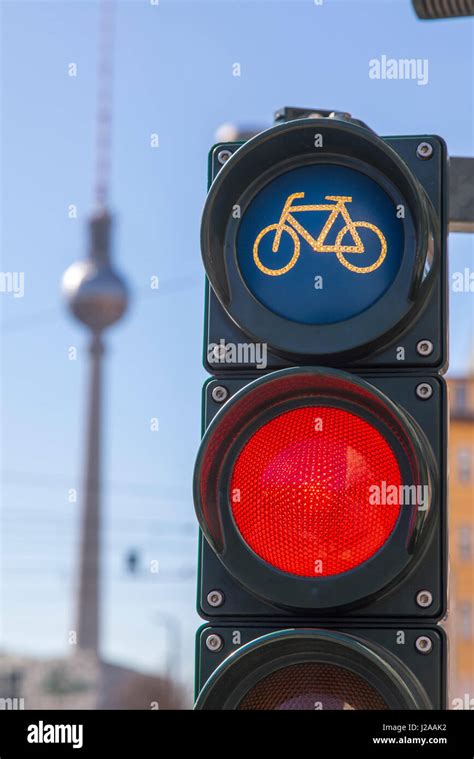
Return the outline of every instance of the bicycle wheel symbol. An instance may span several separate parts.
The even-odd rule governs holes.
[[[277,276],[287,273],[296,263],[300,253],[300,241],[298,235],[294,229],[287,225],[283,225],[282,232],[286,232],[291,238],[293,242],[293,252],[290,261],[282,268],[272,269],[262,264],[258,254],[260,243],[264,236],[270,232],[275,231],[281,226],[277,222],[264,228],[258,235],[254,243],[253,250],[253,256],[256,266],[264,273],[271,276]],[[282,246],[283,233],[277,252],[273,254],[279,257]],[[285,247],[285,243],[283,243],[283,248]]]
[[[377,269],[383,262],[386,256],[387,250],[387,246],[385,238],[383,234],[378,227],[368,222],[362,221],[357,221],[352,223],[352,227],[366,228],[372,230],[377,236],[380,242],[381,248],[379,256],[375,262],[368,266],[357,267],[346,259],[341,248],[346,247],[341,245],[342,240],[344,236],[350,229],[348,225],[344,226],[339,232],[336,238],[335,247],[338,260],[344,267],[356,273],[364,274],[369,273]]]

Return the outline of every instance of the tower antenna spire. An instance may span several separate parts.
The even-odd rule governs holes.
[[[115,0],[101,0],[100,7],[98,66],[98,88],[96,130],[95,200],[99,209],[105,208],[107,204],[109,191],[112,141],[112,111],[113,89],[113,62],[115,35]]]

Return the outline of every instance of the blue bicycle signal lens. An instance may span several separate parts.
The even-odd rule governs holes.
[[[253,198],[243,215],[237,237],[237,260],[244,282],[256,299],[272,312],[294,322],[306,324],[329,324],[343,321],[360,314],[380,299],[395,279],[401,264],[404,247],[404,221],[410,210],[395,201],[381,185],[364,173],[342,165],[317,163],[290,170],[271,181]]]

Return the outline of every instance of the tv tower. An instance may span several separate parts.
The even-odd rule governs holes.
[[[79,584],[76,615],[77,649],[100,653],[101,527],[101,448],[102,426],[102,380],[104,348],[103,331],[121,319],[128,306],[128,290],[125,280],[114,269],[111,258],[111,241],[112,219],[107,206],[110,166],[112,74],[114,11],[114,0],[102,0],[99,45],[99,88],[97,122],[96,209],[89,220],[89,245],[87,258],[71,265],[64,274],[62,286],[70,311],[90,331],[89,358],[89,378],[83,484],[79,565]]]

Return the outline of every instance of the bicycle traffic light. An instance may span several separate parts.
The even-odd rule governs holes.
[[[198,610],[211,624],[197,634],[196,708],[247,709],[440,708],[444,705],[445,639],[436,624],[446,612],[446,388],[440,371],[446,367],[445,230],[445,147],[440,138],[379,138],[366,127],[340,118],[303,118],[271,128],[242,145],[226,147],[227,160],[214,179],[224,147],[211,150],[211,187],[202,219],[202,251],[209,283],[205,331],[205,363],[214,375],[203,389],[203,438],[195,467],[194,502],[201,529]],[[251,345],[264,347],[259,364]]]
[[[206,368],[214,374],[256,367],[250,347],[235,356],[234,345],[263,344],[267,347],[266,368],[277,368],[298,363],[348,366],[423,367],[442,369],[446,362],[445,238],[446,234],[446,147],[439,137],[405,137],[381,138],[366,127],[339,119],[297,119],[271,128],[245,143],[218,144],[210,154],[210,189],[203,214],[201,240],[203,258],[209,283],[205,327]]]

